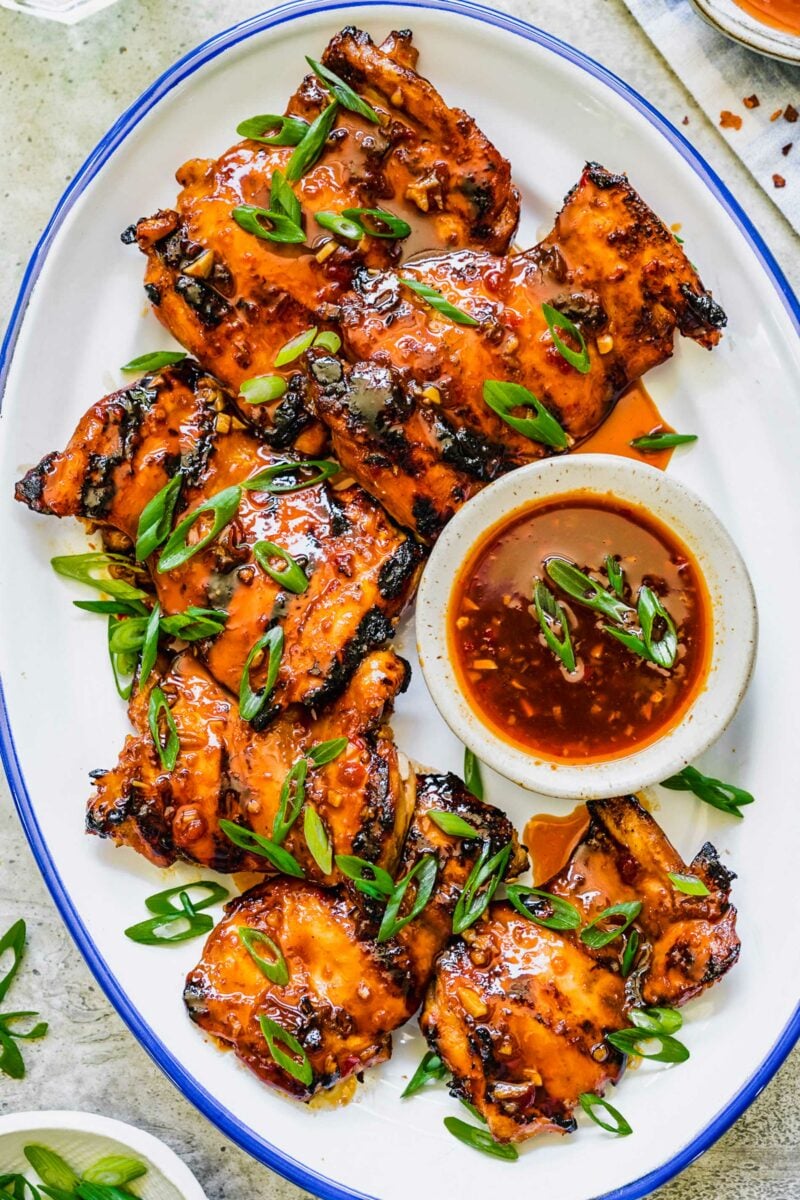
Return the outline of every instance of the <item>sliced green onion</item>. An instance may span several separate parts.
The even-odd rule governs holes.
[[[665,669],[671,669],[675,664],[678,646],[677,631],[671,617],[656,594],[649,586],[644,585],[640,588],[637,605],[637,611],[647,654],[651,661]],[[665,627],[662,635],[659,639],[653,636],[654,627],[657,620],[661,621]]]
[[[25,1030],[10,1027],[23,1020],[31,1020],[39,1016],[38,1011],[27,1010],[0,1014],[0,1029],[15,1040],[39,1040],[47,1034],[49,1027],[48,1022],[39,1022]]]
[[[181,915],[185,912],[182,903],[180,909],[172,904],[172,899],[186,894],[189,898],[193,908],[198,911],[205,909],[228,898],[229,893],[227,889],[218,883],[210,881],[199,880],[188,884],[179,884],[164,890],[145,899],[145,905],[149,911],[157,915]],[[200,889],[206,895],[200,900],[193,900],[189,894],[194,889]]]
[[[432,1051],[427,1051],[418,1066],[409,1082],[401,1094],[401,1099],[410,1097],[420,1090],[431,1080],[443,1080],[447,1075],[448,1071],[441,1058]]]
[[[365,101],[343,80],[336,73],[310,57],[306,55],[306,61],[315,73],[327,86],[331,93],[340,104],[347,109],[356,113],[371,123],[378,124],[380,119],[374,109]]]
[[[326,211],[315,212],[315,219],[318,225],[339,237],[352,241],[358,241],[364,236],[364,232],[359,224],[337,213]]]
[[[495,380],[486,380],[483,386],[483,400],[506,424],[525,437],[556,449],[565,449],[568,445],[567,435],[560,423],[536,396],[526,388],[518,384]],[[533,408],[537,416],[524,418],[513,415],[513,410],[522,407]]]
[[[581,1093],[578,1098],[580,1104],[585,1113],[598,1125],[605,1130],[618,1136],[627,1136],[633,1132],[632,1127],[619,1111],[603,1098],[593,1093]],[[611,1119],[611,1124],[596,1112],[599,1109],[606,1113]]]
[[[157,351],[145,354],[131,360],[119,369],[125,372],[146,372],[158,370],[166,366],[176,364],[187,358],[187,354],[183,352]]]
[[[24,1200],[27,1193],[31,1200],[41,1200],[41,1192],[36,1186],[28,1181],[26,1177],[19,1173],[0,1173],[0,1196],[9,1197],[13,1200]],[[61,1197],[56,1197],[56,1200],[72,1200],[72,1193],[61,1193]],[[0,1060],[0,1069],[2,1069],[2,1060]]]
[[[148,1166],[140,1160],[120,1155],[110,1155],[100,1159],[84,1171],[83,1178],[87,1182],[113,1188],[122,1188],[128,1183],[145,1175],[148,1171]]]
[[[334,355],[338,353],[342,344],[340,336],[333,331],[323,331],[318,333],[313,342],[313,347],[318,347]]]
[[[654,434],[638,437],[629,442],[630,446],[644,453],[661,451],[697,441],[699,435],[687,434],[681,434],[673,432],[666,432],[658,434]]]
[[[562,357],[572,366],[582,374],[588,373],[591,366],[589,355],[585,340],[581,331],[570,319],[547,303],[542,303],[542,309],[553,342]],[[577,352],[564,343],[555,330],[560,329],[572,335],[579,343],[581,351]]]
[[[246,402],[252,405],[259,405],[272,402],[283,396],[287,390],[287,382],[283,377],[275,375],[262,375],[243,381],[239,390]]]
[[[279,986],[285,986],[289,981],[289,970],[285,957],[274,940],[258,929],[246,926],[238,926],[237,931],[240,940],[259,969],[270,981]],[[258,946],[265,947],[271,957],[266,958],[255,948]]]
[[[612,555],[607,555],[604,563],[605,569],[611,588],[618,598],[624,600],[625,584],[624,573],[620,563],[616,557]]]
[[[139,518],[135,548],[136,561],[142,562],[166,540],[172,527],[172,520],[183,480],[182,474],[178,473],[147,503]]]
[[[620,970],[623,978],[627,978],[630,974],[633,968],[639,945],[639,933],[633,928],[626,938],[624,950],[622,956]]]
[[[288,551],[269,541],[259,541],[253,545],[252,550],[253,555],[261,568],[277,583],[283,588],[295,594],[300,594],[306,591],[309,585],[309,580],[303,569]],[[280,559],[287,565],[279,569],[272,566],[269,560],[274,558]]]
[[[606,1040],[617,1049],[624,1054],[661,1062],[676,1063],[685,1062],[690,1056],[689,1050],[679,1041],[668,1034],[635,1028],[629,1028],[607,1034]],[[646,1048],[654,1041],[660,1047],[656,1051]]]
[[[271,178],[270,201],[270,211],[282,213],[298,228],[302,228],[302,211],[300,202],[281,170],[275,170]]]
[[[112,615],[108,617],[107,632],[107,639],[108,649],[116,690],[121,699],[128,701],[132,694],[137,658],[135,653],[119,653],[113,649],[117,627],[120,622]],[[127,684],[122,684],[122,678],[125,674],[130,677]]]
[[[139,944],[150,945],[165,945],[183,942],[208,933],[213,927],[215,922],[211,915],[197,912],[184,889],[180,894],[183,912],[176,912],[172,915],[160,914],[127,928],[124,932],[129,939]]]
[[[481,323],[469,314],[464,312],[447,301],[439,291],[428,285],[421,282],[399,276],[399,282],[403,284],[424,300],[436,311],[459,325],[477,326]]]
[[[0,1027],[0,1071],[13,1079],[24,1079],[25,1071],[24,1061],[18,1047],[10,1034]]]
[[[623,934],[640,913],[642,908],[642,901],[632,901],[615,904],[607,908],[597,915],[581,932],[580,937],[582,942],[593,949],[601,949]],[[622,922],[614,925],[609,929],[601,929],[600,925],[616,917],[623,918]]]
[[[24,1156],[44,1184],[72,1192],[79,1182],[79,1177],[65,1159],[49,1148],[39,1144],[30,1144],[23,1147]]]
[[[313,806],[306,804],[304,810],[303,831],[305,840],[312,857],[323,874],[328,876],[331,872],[333,859],[332,848],[329,836],[321,817]]]
[[[584,606],[606,617],[616,624],[623,624],[633,611],[630,606],[618,597],[611,594],[587,574],[579,570],[575,564],[566,559],[556,556],[548,559],[545,564],[547,573],[554,584]]]
[[[202,640],[206,638],[218,636],[222,632],[229,615],[225,610],[205,609],[190,605],[184,612],[161,617],[160,626],[162,632],[189,642]]]
[[[427,815],[446,835],[464,838],[474,838],[480,836],[477,829],[458,814],[442,810],[429,810]]]
[[[631,1022],[636,1027],[655,1033],[661,1033],[670,1035],[680,1030],[683,1024],[683,1018],[678,1010],[668,1007],[653,1007],[642,1009],[632,1009],[628,1015]]]
[[[0,979],[0,1002],[4,999],[19,969],[24,953],[26,941],[26,924],[24,919],[19,919],[12,925],[0,939],[0,963],[9,951],[11,955],[12,962]]]
[[[232,843],[250,853],[266,858],[276,870],[284,874],[298,878],[304,878],[304,871],[295,858],[280,845],[223,817],[219,822],[220,829]]]
[[[51,566],[60,576],[78,581],[121,600],[139,600],[147,598],[147,593],[121,579],[117,579],[108,575],[101,577],[96,576],[98,571],[107,571],[110,566],[122,567],[135,573],[139,569],[125,556],[96,551],[73,555],[57,556],[51,559]]]
[[[459,934],[476,922],[487,908],[505,874],[512,848],[510,842],[487,861],[490,845],[488,841],[483,845],[480,857],[474,865],[460,895],[454,911],[452,927],[454,933]]]
[[[242,488],[246,490],[262,491],[272,494],[282,495],[296,492],[323,482],[337,474],[340,469],[339,464],[328,460],[309,459],[304,461],[295,461],[278,464],[265,469],[243,482]],[[316,469],[310,478],[300,478],[291,483],[276,482],[285,476],[313,468]]]
[[[377,937],[377,943],[388,941],[419,916],[431,897],[438,872],[438,863],[434,855],[424,855],[404,878],[395,884],[384,913]],[[402,917],[398,916],[401,905],[409,886],[417,878],[415,897],[411,909]]]
[[[343,210],[341,215],[358,223],[364,233],[370,236],[380,238],[403,239],[409,237],[412,231],[411,226],[405,221],[386,210],[377,208],[351,208]]]
[[[148,625],[148,619],[140,616],[115,621],[109,643],[110,651],[116,655],[137,655],[143,646],[145,635]]]
[[[668,877],[676,891],[687,895],[704,897],[710,895],[709,889],[703,881],[697,877],[689,873],[668,872]]]
[[[132,1194],[126,1189],[121,1189],[93,1183],[84,1179],[79,1184],[74,1193],[77,1200],[126,1200]],[[66,1194],[43,1188],[50,1200],[69,1200]]]
[[[295,117],[270,114],[262,114],[242,121],[236,129],[238,136],[272,146],[293,146],[300,143],[308,130],[309,126],[307,122]],[[265,136],[268,130],[275,130],[269,136]]]
[[[444,1124],[449,1133],[466,1145],[485,1154],[507,1161],[517,1161],[519,1155],[516,1146],[511,1143],[501,1143],[496,1141],[487,1130],[470,1125],[458,1118],[452,1116],[444,1117]]]
[[[156,602],[146,625],[142,647],[139,677],[139,686],[143,687],[146,683],[155,664],[158,652],[159,624],[161,613],[160,603]],[[130,624],[130,621],[124,623]]]
[[[131,601],[111,600],[107,601],[99,600],[97,601],[73,601],[73,605],[80,610],[95,613],[120,616],[145,617],[149,615],[149,609],[140,601]]]
[[[276,681],[281,662],[284,642],[284,634],[280,626],[273,626],[257,639],[246,658],[241,677],[239,692],[239,709],[242,719],[251,722],[263,709]],[[250,680],[250,669],[254,659],[264,650],[268,650],[268,666],[264,686],[257,691],[253,690]]]
[[[271,242],[289,244],[301,244],[305,242],[305,234],[301,227],[282,212],[251,205],[244,204],[234,208],[231,213],[232,217],[243,230],[260,238]]]
[[[311,1085],[313,1078],[313,1071],[309,1058],[297,1038],[274,1021],[261,1014],[258,1019],[264,1037],[272,1057],[279,1066],[295,1079],[307,1086]],[[295,1057],[290,1056],[280,1049],[280,1045],[286,1046]]]
[[[315,767],[321,767],[337,759],[347,748],[350,740],[346,737],[333,738],[316,744],[306,753],[306,758],[310,759]]]
[[[463,769],[465,785],[471,794],[480,800],[484,800],[484,788],[480,762],[472,750],[465,746],[464,753],[464,765]]]
[[[180,741],[175,722],[166,697],[160,687],[155,686],[150,693],[148,708],[148,723],[152,739],[157,751],[163,768],[168,771],[173,771],[180,751]],[[159,722],[163,712],[167,729],[167,736],[166,743],[162,744]]]
[[[542,634],[548,647],[570,675],[576,671],[576,662],[567,615],[562,605],[558,603],[549,588],[540,580],[536,580],[534,588],[534,608]],[[560,630],[561,636],[556,633],[556,626]]]
[[[357,890],[370,897],[377,900],[384,900],[392,895],[395,885],[389,873],[384,869],[358,856],[346,855],[336,855],[335,860],[336,866],[342,874],[353,882]]]
[[[173,570],[181,566],[211,543],[236,515],[241,500],[242,488],[236,485],[227,488],[204,501],[178,524],[167,541],[158,560],[157,569],[160,574]],[[187,542],[188,534],[198,519],[206,513],[213,513],[214,519],[211,529],[197,541],[191,544]]]
[[[308,128],[302,140],[296,147],[285,169],[285,178],[289,183],[297,182],[317,160],[322,152],[326,141],[335,121],[338,110],[338,104],[334,99],[319,115]]]
[[[564,899],[538,888],[517,884],[506,886],[507,899],[520,914],[538,925],[554,930],[567,930],[579,928],[581,921],[580,913],[574,905]],[[529,905],[524,899],[530,895],[537,898]]]
[[[310,348],[318,334],[317,327],[312,327],[297,335],[284,344],[278,352],[274,361],[276,367],[281,367],[294,361]]]
[[[746,790],[712,777],[703,774],[692,766],[687,766],[677,774],[663,781],[661,785],[671,790],[691,791],[701,800],[720,811],[741,818],[743,814],[739,811],[741,807],[754,802],[755,798],[753,794]]]

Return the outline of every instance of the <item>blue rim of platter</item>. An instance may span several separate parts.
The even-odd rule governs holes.
[[[137,124],[167,93],[219,55],[251,37],[301,17],[341,9],[356,9],[370,6],[418,8],[460,15],[511,33],[558,55],[605,85],[645,117],[697,173],[740,230],[778,292],[796,328],[800,331],[800,304],[778,264],[745,212],[716,173],[694,148],[646,99],[601,65],[550,34],[523,21],[469,0],[292,0],[266,13],[258,14],[207,40],[170,67],[128,108],[96,146],[63,193],[29,261],[0,351],[0,388],[4,390],[11,359],[28,302],[54,238],[77,199]],[[23,827],[44,880],[64,921],[103,991],[146,1051],[184,1095],[227,1136],[272,1169],[322,1200],[371,1200],[364,1195],[320,1175],[256,1135],[187,1072],[136,1009],[106,963],[65,888],[39,826],[18,759],[0,681],[0,755]],[[723,1110],[681,1151],[649,1173],[600,1197],[596,1200],[639,1200],[671,1179],[709,1148],[733,1123],[768,1083],[800,1037],[800,1004],[765,1059]]]

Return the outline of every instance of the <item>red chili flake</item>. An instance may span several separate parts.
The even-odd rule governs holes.
[[[753,109],[760,106],[760,101],[755,93],[750,96],[743,98],[744,105],[749,109]]]
[[[786,180],[781,175],[777,174],[773,174],[772,179],[773,179],[773,183],[776,188],[782,188],[786,186]]]
[[[682,125],[687,126],[689,123],[689,119],[688,115],[685,115],[682,121]]]
[[[785,120],[791,123],[796,123],[800,114],[795,107],[790,104],[785,109],[783,115]]]
[[[773,112],[770,117],[770,121],[773,122],[779,118],[783,114],[783,109],[778,109]]]
[[[720,126],[723,128],[729,128],[739,130],[742,125],[742,117],[728,110],[722,110],[720,114]]]
[[[787,156],[790,152],[794,143],[788,143],[782,147],[782,152],[783,156]]]

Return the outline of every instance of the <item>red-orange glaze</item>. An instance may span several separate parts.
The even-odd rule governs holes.
[[[504,739],[543,758],[564,762],[594,762],[625,755],[653,741],[681,718],[700,687],[708,669],[710,607],[701,573],[689,552],[672,533],[643,510],[621,505],[608,496],[580,490],[553,501],[521,508],[489,532],[468,561],[455,587],[448,618],[452,653],[464,692],[478,715]],[[603,630],[604,618],[551,587],[567,611],[578,669],[569,675],[544,641],[532,604],[535,578],[548,580],[545,565],[551,557],[563,556],[607,585],[603,567],[607,555],[618,556],[626,578],[625,601],[634,607],[642,584],[648,584],[658,594],[677,627],[679,644],[675,665],[668,671],[642,659]]]
[[[673,453],[672,449],[651,453],[643,453],[630,445],[631,441],[640,437],[657,433],[674,432],[673,427],[662,418],[655,403],[641,382],[637,381],[628,388],[599,428],[587,439],[576,448],[573,453],[606,453],[646,462],[660,469],[666,469]]]
[[[791,34],[800,35],[800,3],[796,0],[735,0],[739,7],[760,21],[770,26]]]
[[[537,814],[526,823],[523,834],[523,841],[531,857],[534,886],[539,886],[561,870],[566,864],[575,848],[584,836],[589,826],[590,814],[585,804],[581,803],[567,815]]]

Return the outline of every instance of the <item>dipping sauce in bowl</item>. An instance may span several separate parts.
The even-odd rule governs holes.
[[[680,721],[707,679],[713,638],[712,609],[703,576],[691,552],[668,528],[641,507],[617,501],[612,495],[583,489],[518,509],[490,529],[467,558],[452,590],[448,613],[448,635],[457,677],[471,708],[495,733],[514,746],[559,763],[589,764],[628,755],[653,742]],[[584,588],[573,574],[565,579],[558,566],[565,563],[588,577]],[[547,642],[545,625],[563,647],[559,654]],[[550,601],[539,592],[539,611],[534,602],[537,581],[545,586]]]

